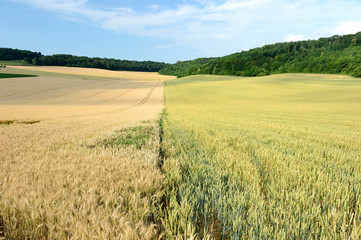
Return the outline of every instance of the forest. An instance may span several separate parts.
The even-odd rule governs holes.
[[[167,66],[167,64],[162,62],[148,61],[135,61],[114,59],[104,58],[99,58],[97,57],[93,58],[82,56],[75,56],[67,54],[57,54],[44,56],[39,52],[33,52],[25,50],[14,49],[8,48],[0,48],[0,60],[24,60],[25,63],[39,66],[61,66],[76,67],[97,68],[111,70],[134,71],[153,72],[157,72],[161,69]]]
[[[83,56],[75,56],[67,54],[59,54],[44,56],[40,52],[36,52],[7,48],[0,48],[0,60],[23,60],[28,64],[43,66],[58,66],[79,67],[96,68],[112,70],[156,72],[165,75],[171,75],[179,77],[200,74],[229,75],[244,76],[264,76],[272,74],[287,73],[310,73],[343,74],[351,75],[355,77],[361,77],[361,31],[360,33],[341,36],[337,35],[327,38],[321,38],[317,40],[311,40],[292,42],[276,43],[222,57],[212,58],[200,58],[188,61],[179,61],[174,64],[168,64],[163,62],[147,61],[136,61],[102,58],[96,57],[92,58]]]
[[[360,33],[341,36],[337,35],[327,38],[321,38],[317,40],[277,43],[264,46],[218,58],[204,58],[191,61],[179,61],[175,64],[169,65],[160,70],[160,74],[172,75],[180,77],[199,74],[229,75],[244,76],[262,76],[280,73],[310,73],[347,74],[356,77],[361,77],[361,31]]]

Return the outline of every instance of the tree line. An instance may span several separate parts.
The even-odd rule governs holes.
[[[26,63],[39,66],[63,66],[74,67],[97,68],[111,70],[136,71],[153,72],[157,72],[161,69],[167,66],[168,64],[163,62],[147,61],[135,61],[114,59],[104,58],[100,58],[96,57],[92,58],[83,56],[76,56],[65,54],[58,54],[45,56],[38,52],[32,52],[27,50],[23,50],[7,48],[0,48],[0,60],[24,60]]]
[[[263,76],[271,74],[286,73],[323,73],[336,74],[338,73],[351,75],[355,77],[361,77],[361,31],[360,33],[341,36],[337,35],[327,38],[321,38],[317,40],[312,40],[292,42],[278,43],[264,46],[218,58],[204,58],[191,61],[180,61],[174,64],[167,66],[160,70],[160,74],[172,75],[180,77],[197,74],[234,75],[241,76]]]
[[[42,56],[40,52],[32,52],[27,50],[23,50],[7,48],[0,48],[0,60],[23,60],[26,58],[31,59],[35,58],[39,58]]]
[[[281,73],[312,73],[347,74],[356,77],[361,77],[361,31],[360,33],[341,36],[337,35],[327,38],[321,38],[317,40],[311,40],[270,44],[262,47],[236,53],[227,56],[215,58],[203,58],[187,61],[179,61],[174,64],[168,64],[163,62],[147,61],[134,61],[103,58],[94,58],[61,54],[45,56],[38,52],[7,48],[0,48],[0,60],[24,60],[26,63],[41,66],[58,66],[79,67],[96,68],[114,70],[156,72],[166,75],[172,75],[180,77],[191,75],[200,74],[230,75],[243,76],[262,76]]]

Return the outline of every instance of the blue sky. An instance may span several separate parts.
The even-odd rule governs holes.
[[[328,37],[336,34],[343,35],[361,31],[361,1],[351,0],[305,0],[301,1],[287,0],[175,0],[171,1],[161,0],[0,0],[0,16],[1,24],[0,47],[7,47],[39,51],[46,55],[51,54],[63,53],[83,56],[100,57],[135,60],[149,60],[169,62],[192,59],[200,57],[211,57],[222,56],[236,52],[277,42],[316,39],[320,37]]]

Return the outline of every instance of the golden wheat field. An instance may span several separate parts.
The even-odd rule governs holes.
[[[0,213],[3,224],[5,237],[11,239],[149,239],[161,234],[154,224],[152,208],[154,203],[159,200],[163,184],[163,178],[157,166],[159,147],[159,126],[156,121],[163,106],[163,81],[168,78],[154,73],[118,72],[90,69],[55,67],[9,67],[0,71],[7,73],[21,73],[38,75],[38,77],[16,78],[0,78]],[[116,142],[140,132],[146,132],[145,141],[138,143]]]

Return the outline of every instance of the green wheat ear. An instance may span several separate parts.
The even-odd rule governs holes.
[[[360,238],[361,210],[357,204],[361,197],[360,186],[361,134],[359,130],[361,117],[361,83],[349,77],[339,75],[283,74],[256,78],[239,78],[223,76],[195,76],[167,81],[165,90],[167,115],[163,116],[163,151],[167,154],[162,168],[166,176],[168,208],[163,222],[167,238],[228,239],[299,239],[319,238],[329,239]]]

